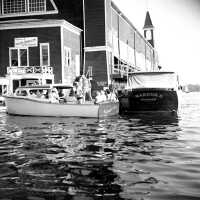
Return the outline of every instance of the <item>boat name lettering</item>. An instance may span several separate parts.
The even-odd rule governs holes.
[[[164,96],[162,94],[154,93],[139,93],[141,94],[136,94],[135,96],[136,98],[147,97],[157,97],[161,98]]]

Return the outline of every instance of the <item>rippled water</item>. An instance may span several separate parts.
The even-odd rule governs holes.
[[[9,116],[4,111],[0,112],[0,199],[9,200],[42,200],[46,199],[59,200],[93,200],[106,199],[127,200],[131,199],[136,200],[171,200],[175,199],[186,200],[200,199],[200,93],[184,94],[181,111],[176,115],[150,114],[146,115],[120,116],[103,120],[74,118],[45,118]]]

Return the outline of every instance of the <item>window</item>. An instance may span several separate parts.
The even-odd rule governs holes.
[[[19,49],[20,64],[20,66],[27,66],[28,63],[27,62],[28,55],[27,54],[27,49]]]
[[[10,49],[10,66],[18,66],[18,49]]]
[[[0,95],[3,95],[7,93],[7,87],[9,86],[5,85],[1,85],[0,88]]]
[[[65,46],[64,49],[64,66],[66,67],[70,67],[71,65],[71,49]]]
[[[36,12],[45,11],[46,9],[46,0],[29,0],[29,12]]]
[[[9,51],[9,58],[10,66],[13,67],[17,67],[28,66],[28,48],[10,48]]]
[[[37,12],[46,11],[46,0],[0,0],[2,4],[2,14],[9,14],[22,13],[33,12]]]
[[[146,33],[146,38],[147,40],[151,40],[152,39],[152,35],[151,30],[147,30]]]
[[[0,15],[2,15],[2,1],[0,1]]]
[[[49,43],[40,43],[40,65],[43,66],[50,66],[50,56],[49,47]]]
[[[26,90],[19,90],[16,92],[16,96],[27,96],[28,94]]]
[[[2,9],[4,14],[18,13],[22,13],[26,12],[26,0],[2,0],[3,4],[3,9]]]

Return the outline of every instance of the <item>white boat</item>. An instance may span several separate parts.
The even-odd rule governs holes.
[[[31,97],[30,91],[37,90],[49,90],[50,86],[39,86],[35,87],[24,87],[18,88],[15,94],[5,96],[5,101],[7,109],[7,113],[12,115],[35,116],[40,116],[63,117],[92,117],[99,118],[111,116],[119,114],[119,102],[109,101],[104,102],[97,104],[92,103],[94,102],[88,102],[81,104],[76,103],[72,102],[60,103],[53,103],[48,100],[50,99],[43,99],[35,97],[35,98]]]

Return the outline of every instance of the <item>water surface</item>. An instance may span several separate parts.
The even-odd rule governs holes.
[[[181,108],[179,114],[144,114],[128,116],[119,116],[112,118],[99,120],[95,119],[71,118],[45,118],[10,116],[1,110],[0,115],[0,199],[9,200],[42,200],[46,199],[59,200],[97,200],[101,199],[132,200],[171,200],[175,199],[186,200],[200,199],[200,126],[199,122],[200,116],[200,93],[189,93],[184,95]]]

